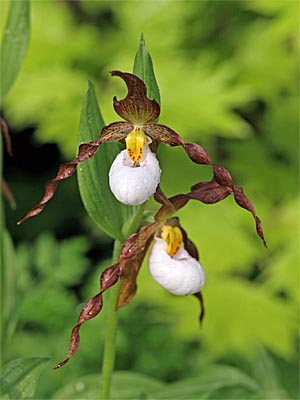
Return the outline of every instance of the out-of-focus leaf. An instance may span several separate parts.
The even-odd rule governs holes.
[[[152,100],[153,99],[157,101],[160,105],[160,94],[154,72],[152,60],[148,50],[145,41],[144,36],[142,33],[140,40],[139,46],[135,58],[133,70],[133,74],[139,77],[146,84],[147,90],[147,97]]]
[[[261,395],[260,398],[267,399],[288,399],[289,396],[280,383],[275,366],[271,357],[263,347],[259,347],[256,351],[257,355],[255,365],[255,374],[259,383]]]
[[[112,381],[110,396],[111,400],[139,400],[150,398],[155,398],[152,394],[166,386],[163,383],[157,380],[138,373],[126,372],[117,372],[113,374]],[[88,375],[77,379],[69,383],[54,394],[53,398],[58,400],[63,398],[68,399],[81,399],[85,398],[90,399],[98,398],[101,388],[101,381],[98,375]]]
[[[32,398],[34,394],[37,380],[41,371],[44,367],[46,362],[50,359],[46,357],[36,357],[34,358],[23,358],[14,360],[10,362],[4,366],[1,372],[0,385],[1,395],[5,396],[5,398],[19,400]]]
[[[1,80],[1,89],[0,96],[1,100],[6,95],[13,84],[18,74],[29,43],[30,27],[30,23],[29,0],[24,0],[22,1],[11,1],[7,22],[3,35],[4,35],[2,43],[1,52],[0,72]]]
[[[44,232],[38,238],[35,243],[33,258],[36,270],[42,275],[43,279],[52,282],[65,284],[67,287],[78,283],[89,266],[89,262],[85,255],[85,253],[89,250],[90,246],[88,239],[82,236],[68,239],[58,242],[50,233]]]
[[[230,387],[235,388],[242,387],[244,390],[244,398],[246,398],[249,393],[258,391],[258,383],[252,378],[236,368],[220,365],[214,365],[207,368],[197,377],[186,379],[169,385],[161,391],[154,393],[154,399],[180,399],[184,400],[189,399],[193,399],[197,400],[210,398],[215,399],[214,393],[215,391]]]
[[[262,272],[259,279],[263,284],[266,289],[275,295],[279,293],[284,294],[288,303],[293,307],[297,306],[299,298],[299,256],[299,224],[300,218],[299,211],[299,199],[298,196],[290,202],[284,204],[280,207],[276,207],[269,217],[270,223],[270,229],[272,232],[272,252],[266,261],[265,267]]]
[[[6,346],[14,330],[16,323],[16,277],[15,258],[15,254],[12,240],[7,230],[4,229],[1,239],[1,310],[1,344],[2,358],[6,349]]]
[[[121,204],[114,196],[111,191],[109,186],[108,173],[111,165],[114,159],[120,150],[120,146],[116,143],[103,143],[93,158],[81,164],[78,170],[78,179],[81,196],[86,209],[88,213],[97,226],[115,239],[123,240],[122,233],[123,225],[134,216],[137,207],[132,207]],[[98,139],[100,133],[104,125],[104,123],[99,109],[97,100],[93,85],[89,82],[88,90],[84,99],[79,130],[79,143],[84,143]]]

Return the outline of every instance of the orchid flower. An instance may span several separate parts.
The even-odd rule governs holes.
[[[45,194],[39,204],[30,210],[20,223],[42,211],[45,205],[54,195],[58,182],[74,174],[78,164],[93,157],[102,143],[116,141],[124,142],[127,148],[121,151],[113,162],[109,172],[109,182],[111,190],[119,201],[129,205],[141,204],[154,194],[154,199],[162,205],[154,216],[154,222],[142,227],[138,232],[131,235],[124,243],[117,263],[106,269],[101,275],[99,292],[83,307],[76,326],[72,330],[69,354],[54,368],[59,368],[66,364],[76,351],[80,340],[79,331],[83,323],[95,317],[102,309],[102,294],[120,280],[120,288],[117,304],[117,309],[130,303],[137,290],[136,279],[148,249],[149,249],[149,271],[156,282],[166,290],[176,295],[194,295],[200,302],[201,310],[199,319],[201,323],[204,316],[203,298],[201,292],[205,279],[204,271],[199,261],[198,251],[174,214],[191,200],[196,200],[208,204],[218,203],[231,194],[239,206],[249,211],[254,218],[258,235],[266,246],[261,222],[257,216],[254,207],[241,188],[235,186],[229,172],[223,167],[214,164],[204,149],[197,144],[184,142],[178,134],[167,126],[156,123],[161,110],[157,101],[148,99],[145,83],[135,75],[113,70],[112,75],[121,77],[127,85],[128,92],[126,97],[120,101],[113,97],[114,110],[126,121],[111,123],[103,128],[98,140],[80,145],[78,156],[71,162],[60,166],[57,176],[46,183]],[[161,172],[155,153],[160,143],[173,147],[181,146],[194,163],[210,165],[214,174],[210,182],[200,182],[193,186],[189,193],[166,198],[159,185]]]
[[[78,155],[72,162],[61,165],[55,178],[46,183],[44,196],[38,205],[32,208],[18,224],[33,216],[39,214],[47,203],[53,196],[56,190],[58,182],[69,177],[75,173],[78,164],[93,157],[102,143],[117,141],[125,142],[126,150],[121,152],[112,164],[109,174],[110,187],[115,196],[122,202],[133,205],[143,203],[154,193],[159,184],[160,174],[159,165],[155,155],[158,145],[162,143],[168,146],[181,146],[192,161],[198,164],[205,164],[211,166],[214,175],[210,182],[201,182],[194,186],[190,196],[207,204],[217,203],[232,194],[237,204],[241,207],[251,212],[255,220],[257,233],[266,245],[261,222],[257,216],[253,206],[241,188],[234,186],[230,173],[224,168],[213,163],[207,153],[200,145],[192,143],[185,143],[177,133],[168,127],[155,122],[160,114],[160,106],[155,100],[147,99],[147,90],[143,81],[133,74],[113,70],[110,75],[122,78],[127,86],[128,92],[126,97],[119,101],[114,96],[113,105],[116,113],[126,121],[110,123],[102,129],[98,140],[80,145]]]
[[[154,222],[141,228],[138,233],[132,234],[126,241],[123,246],[117,263],[109,267],[101,274],[100,283],[100,290],[83,308],[79,316],[77,325],[72,329],[69,353],[64,360],[56,365],[55,370],[65,365],[78,349],[80,339],[79,332],[82,324],[98,315],[102,308],[103,304],[102,296],[105,291],[113,286],[120,280],[121,284],[117,302],[117,309],[129,304],[137,291],[136,279],[148,249],[150,249],[149,262],[149,270],[155,281],[170,293],[183,296],[194,295],[200,303],[201,309],[199,319],[201,323],[204,316],[203,298],[201,292],[205,279],[204,271],[199,261],[199,256],[195,244],[189,239],[185,230],[180,226],[179,221],[173,214],[190,200],[189,195],[179,195],[167,200],[159,187],[155,194],[155,199],[163,204],[154,217]]]
[[[129,304],[135,295],[137,290],[136,280],[141,266],[148,250],[149,254],[148,265],[150,273],[157,283],[172,294],[183,296],[192,295],[198,299],[201,308],[199,319],[201,324],[204,317],[204,305],[201,291],[205,281],[205,275],[199,260],[199,255],[196,247],[180,224],[178,218],[173,215],[191,200],[196,200],[207,203],[218,201],[232,192],[228,190],[220,189],[221,185],[209,182],[194,185],[189,193],[176,195],[170,198],[166,198],[159,185],[153,198],[162,205],[154,216],[154,222],[142,227],[138,232],[131,235],[126,241],[123,246],[117,263],[109,267],[100,276],[100,290],[83,308],[79,316],[77,325],[72,329],[69,353],[65,359],[56,365],[55,370],[65,365],[78,349],[80,339],[79,331],[83,323],[97,316],[103,307],[103,293],[121,280],[116,309],[118,309]],[[238,204],[255,214],[253,207],[240,188],[235,190],[240,196],[236,195]]]

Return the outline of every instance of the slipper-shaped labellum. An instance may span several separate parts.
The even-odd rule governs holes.
[[[128,205],[138,205],[148,200],[151,195],[155,193],[157,187],[160,181],[160,176],[161,172],[158,161],[155,154],[151,152],[149,145],[152,141],[137,126],[133,131],[126,136],[126,145],[127,149],[120,152],[115,159],[109,171],[109,184],[112,191],[116,198],[121,202]]]
[[[182,234],[179,227],[172,227],[165,224],[162,234],[162,238],[155,237],[149,258],[148,264],[151,275],[158,284],[170,292],[176,295],[189,295],[197,293],[201,290],[204,284],[205,280],[204,272],[199,262],[194,258],[182,247],[180,247],[182,242]]]

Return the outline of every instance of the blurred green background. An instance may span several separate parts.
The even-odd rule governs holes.
[[[107,124],[118,119],[112,109],[112,97],[126,94],[124,84],[110,77],[109,70],[131,71],[141,32],[145,35],[161,93],[162,109],[160,121],[178,132],[184,140],[196,142],[205,148],[215,161],[229,169],[237,186],[243,186],[262,220],[269,249],[265,249],[256,235],[253,221],[249,213],[237,207],[231,197],[211,207],[195,202],[178,213],[182,224],[198,247],[207,280],[204,290],[206,315],[202,330],[197,324],[198,306],[194,299],[173,296],[157,286],[144,265],[138,279],[139,291],[131,305],[121,310],[116,365],[117,370],[136,371],[167,382],[198,376],[211,364],[217,362],[237,366],[265,384],[282,388],[282,398],[298,398],[299,270],[299,56],[299,3],[295,1],[250,0],[240,1],[53,1],[44,0],[31,3],[31,35],[29,48],[20,73],[1,110],[12,134],[14,158],[4,157],[4,176],[15,196],[18,207],[15,211],[5,204],[6,222],[15,251],[10,262],[11,286],[7,292],[11,313],[10,332],[2,352],[2,363],[20,357],[51,356],[51,363],[42,373],[35,395],[37,399],[51,398],[58,389],[74,379],[100,371],[105,330],[105,312],[82,328],[79,352],[66,367],[54,373],[50,368],[64,357],[68,348],[70,331],[83,304],[98,291],[100,273],[110,262],[112,241],[89,220],[81,202],[75,176],[61,184],[56,195],[41,215],[18,227],[16,223],[42,196],[44,182],[55,175],[59,164],[73,158],[76,153],[80,112],[88,78],[95,84],[101,110]],[[193,183],[211,179],[210,167],[193,165],[182,150],[160,147],[158,155],[163,172],[161,186],[168,196],[187,191]],[[263,348],[277,379],[272,380],[259,360]],[[1,30],[5,24],[9,1],[1,1]]]

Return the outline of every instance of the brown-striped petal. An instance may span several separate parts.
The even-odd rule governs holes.
[[[130,122],[115,122],[106,126],[102,129],[100,139],[102,144],[104,142],[120,141],[126,138],[127,135],[132,131],[133,131],[134,127]]]
[[[200,304],[200,311],[199,320],[201,326],[204,318],[205,312],[204,301],[201,291],[199,292],[194,294],[194,295],[198,300]]]
[[[149,136],[154,140],[156,141],[172,147],[179,146],[184,146],[184,143],[180,136],[174,131],[168,127],[164,125],[158,124],[144,124],[142,130],[143,128],[144,133]]]

